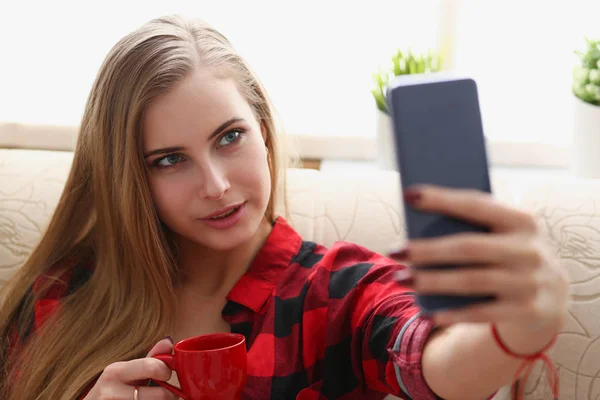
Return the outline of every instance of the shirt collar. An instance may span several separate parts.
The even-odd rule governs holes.
[[[257,313],[272,294],[278,279],[290,264],[292,259],[298,252],[302,243],[301,237],[282,217],[278,217],[275,222],[273,228],[259,252],[251,263],[249,268],[228,294],[227,299],[242,305]]]

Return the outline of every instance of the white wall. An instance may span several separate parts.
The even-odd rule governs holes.
[[[475,77],[478,84],[482,111],[486,134],[492,140],[562,144],[569,145],[572,137],[572,107],[574,99],[571,90],[573,66],[579,61],[572,51],[585,48],[584,36],[600,40],[600,1],[596,0],[519,0],[490,1],[470,0],[458,0],[455,40],[455,71]]]
[[[207,20],[228,36],[238,50],[245,55],[268,89],[287,131],[292,134],[333,135],[374,135],[375,121],[375,107],[370,91],[372,83],[371,73],[388,60],[396,48],[411,46],[418,50],[437,45],[439,0],[402,1],[394,0],[350,1],[334,0],[282,1],[266,0],[244,1],[193,0],[185,1],[58,1],[10,1],[0,2],[0,58],[0,121],[75,125],[79,123],[88,92],[104,56],[119,38],[151,18],[170,13],[178,13]]]

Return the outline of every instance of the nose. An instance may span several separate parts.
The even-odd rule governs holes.
[[[224,170],[225,169],[215,163],[210,165],[206,165],[202,169],[200,178],[201,182],[201,196],[206,199],[211,200],[218,200],[224,197],[224,194],[230,189],[230,183]]]

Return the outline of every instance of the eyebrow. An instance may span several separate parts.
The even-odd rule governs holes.
[[[213,133],[209,136],[208,140],[210,140],[221,133],[221,132],[227,128],[231,125],[238,122],[245,121],[243,118],[235,117],[228,120],[223,123],[213,131]],[[181,146],[174,147],[160,148],[148,152],[144,155],[144,159],[157,154],[162,154],[174,152],[181,151],[186,148]]]

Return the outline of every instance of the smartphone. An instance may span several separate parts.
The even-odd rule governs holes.
[[[489,176],[484,134],[476,83],[473,79],[449,76],[441,73],[399,77],[388,86],[387,100],[392,120],[396,159],[403,190],[415,184],[433,184],[447,187],[477,189],[488,193],[492,192]],[[465,221],[439,214],[421,212],[405,204],[404,211],[408,239],[437,237],[462,232],[487,232],[488,228],[475,225]],[[494,296],[489,295],[473,296],[440,295],[417,295],[416,300],[423,313],[463,307],[469,305],[493,300]],[[467,265],[429,265],[423,268],[434,269],[471,267]]]

